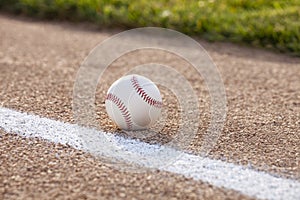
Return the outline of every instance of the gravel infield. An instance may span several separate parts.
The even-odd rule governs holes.
[[[199,40],[213,59],[220,71],[226,89],[228,108],[227,118],[224,129],[215,147],[210,153],[211,157],[250,166],[286,177],[300,180],[300,59],[281,54],[225,43],[209,43]],[[0,199],[49,198],[93,199],[93,197],[139,199],[165,198],[170,199],[249,199],[237,193],[163,172],[151,172],[144,174],[132,174],[119,172],[107,167],[102,162],[80,151],[60,145],[51,144],[35,139],[24,139],[14,135],[9,135],[1,131],[0,138],[0,185]],[[0,15],[0,106],[35,114],[57,120],[74,123],[72,115],[72,93],[74,81],[81,62],[98,43],[121,30],[99,30],[91,25],[36,21],[4,15]],[[188,64],[171,54],[149,50],[142,52],[138,51],[116,60],[100,83],[96,95],[98,120],[105,130],[117,130],[107,117],[103,100],[107,89],[111,83],[133,66],[149,62],[157,62],[173,66],[189,80],[200,98],[201,122],[196,139],[188,150],[196,154],[201,144],[201,138],[209,124],[210,97],[203,80],[197,80],[193,71],[185,71]],[[176,113],[177,103],[169,92],[163,89],[163,96],[166,100],[166,107],[170,110],[169,126],[164,129],[164,137],[151,138],[154,142],[163,143],[171,138],[177,127]]]

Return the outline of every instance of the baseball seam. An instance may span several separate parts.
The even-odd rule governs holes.
[[[124,103],[115,95],[111,93],[107,94],[106,100],[108,100],[112,102],[118,107],[121,112],[126,124],[128,129],[130,130],[132,128],[133,124],[132,119],[131,121],[131,116],[129,111],[126,107]]]
[[[161,102],[157,100],[156,100],[148,95],[140,85],[136,77],[134,76],[132,76],[131,81],[134,88],[139,95],[140,96],[141,96],[143,100],[151,106],[158,108],[161,108],[162,106],[162,102]]]

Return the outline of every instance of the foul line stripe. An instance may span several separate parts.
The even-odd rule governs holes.
[[[181,152],[181,156],[172,164],[158,168],[158,169],[182,175],[198,180],[209,183],[216,186],[234,190],[246,195],[258,198],[275,200],[284,199],[300,199],[300,181],[278,177],[267,173],[258,171],[222,161],[202,157]],[[0,107],[0,128],[9,133],[15,133],[24,137],[38,137],[55,143],[68,144],[74,148],[86,151],[83,139],[78,135],[78,131],[84,135],[92,133],[99,138],[104,138],[115,141],[120,145],[132,151],[140,150],[144,154],[150,153],[159,150],[169,151],[170,153],[178,151],[159,145],[152,145],[135,140],[125,138],[108,133],[87,128],[72,124],[57,121],[37,116],[19,112],[9,109]],[[142,162],[142,159],[136,159],[134,164],[142,165],[146,167],[154,167],[148,162]],[[113,154],[106,148],[101,150],[101,155],[111,157],[119,154]]]

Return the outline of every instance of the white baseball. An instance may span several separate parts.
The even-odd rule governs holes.
[[[162,98],[159,90],[153,82],[147,78],[139,75],[134,74],[122,77],[113,83],[109,89],[107,93],[106,101],[105,102],[106,110],[109,116],[121,129],[128,130],[140,130],[145,129],[157,121],[161,114],[162,102]]]

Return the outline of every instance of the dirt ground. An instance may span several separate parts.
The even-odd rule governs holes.
[[[210,157],[245,165],[250,165],[254,168],[300,180],[300,59],[264,50],[225,43],[210,43],[199,40],[208,52],[220,71],[226,91],[228,114],[223,131],[215,147],[210,153]],[[52,144],[35,139],[26,139],[0,131],[0,199],[20,199],[29,198],[42,199],[65,198],[78,199],[94,198],[163,199],[250,199],[235,192],[168,173],[159,171],[136,174],[127,172],[121,172],[106,166],[104,162],[85,153],[62,145]],[[100,30],[91,25],[60,22],[47,22],[35,21],[25,18],[0,15],[0,105],[12,109],[66,122],[74,123],[72,111],[72,93],[77,71],[81,63],[91,50],[100,42],[122,30]],[[112,64],[113,69],[102,82],[96,93],[98,121],[107,130],[116,130],[115,126],[108,119],[104,109],[103,98],[109,85],[132,66],[155,61],[174,66],[178,69],[183,69],[187,64],[173,55],[150,51],[136,52],[119,59]],[[201,137],[209,125],[210,115],[210,98],[203,80],[196,81],[192,71],[182,71],[188,80],[192,82],[196,93],[200,96],[201,124],[198,133],[189,150],[196,154],[201,145]],[[172,112],[176,106],[168,91],[164,91],[165,106]],[[170,125],[163,130],[169,138],[176,127],[176,121],[170,120]],[[159,143],[163,143],[159,137],[154,140]]]

